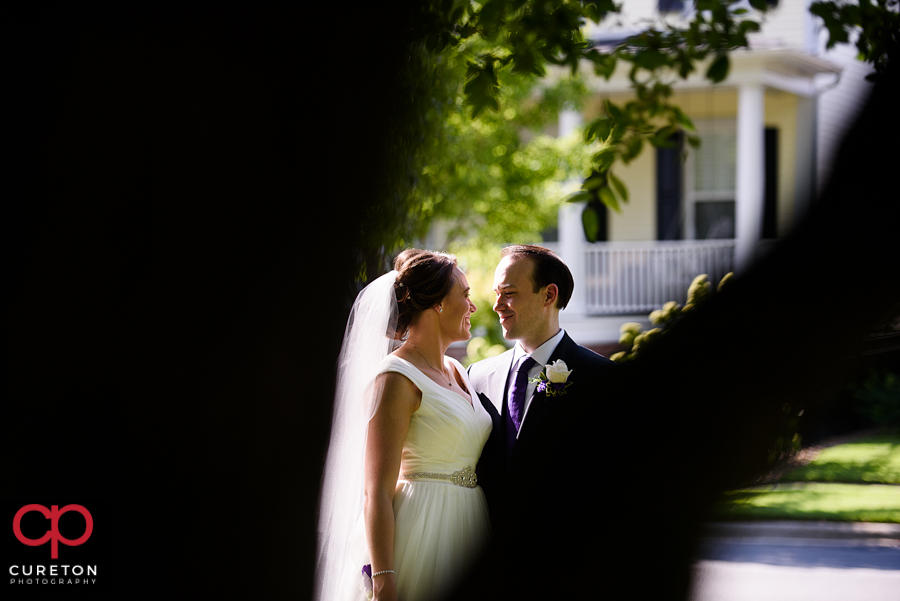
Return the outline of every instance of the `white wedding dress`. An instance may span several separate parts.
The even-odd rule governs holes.
[[[490,417],[474,392],[466,372],[455,359],[447,357],[446,366],[460,373],[473,400],[472,404],[459,394],[441,387],[404,359],[389,354],[379,367],[378,373],[397,372],[409,378],[422,392],[421,404],[412,417],[401,457],[400,479],[393,501],[395,519],[394,566],[399,600],[418,601],[438,598],[459,582],[478,550],[487,541],[490,531],[487,505],[481,487],[468,488],[446,481],[423,479],[402,480],[402,475],[418,473],[452,474],[468,467],[474,469],[492,428]],[[358,579],[363,565],[369,563],[364,532],[358,533],[352,551]],[[351,598],[364,600],[365,596],[358,588]]]

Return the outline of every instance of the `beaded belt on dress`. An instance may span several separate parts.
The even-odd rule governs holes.
[[[451,474],[436,473],[428,472],[420,472],[401,474],[400,480],[420,480],[418,479],[448,481],[456,485],[468,488],[475,488],[477,485],[477,477],[475,472],[469,465],[462,469]]]

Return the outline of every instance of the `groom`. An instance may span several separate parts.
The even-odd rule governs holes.
[[[475,363],[469,368],[470,380],[493,421],[493,429],[477,467],[478,481],[486,495],[495,529],[499,532],[537,497],[532,494],[536,478],[552,478],[553,467],[568,460],[566,446],[557,442],[564,440],[573,420],[589,419],[601,407],[603,379],[619,366],[587,348],[577,345],[559,325],[559,313],[568,303],[574,287],[573,277],[567,266],[551,251],[539,246],[515,245],[503,249],[493,284],[496,300],[493,309],[499,316],[505,339],[516,341],[515,347],[498,356]]]

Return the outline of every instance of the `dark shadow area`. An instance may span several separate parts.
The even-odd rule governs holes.
[[[402,24],[382,6],[354,6],[349,15],[333,7],[307,5],[290,10],[260,7],[163,8],[124,6],[109,9],[29,7],[4,10],[2,48],[5,97],[0,280],[2,410],[3,498],[21,502],[102,501],[109,507],[109,563],[101,567],[102,586],[83,594],[127,598],[135,593],[173,592],[184,598],[210,598],[222,594],[303,600],[310,594],[314,564],[316,499],[332,404],[334,367],[344,327],[355,252],[352,241],[379,189],[381,140],[397,103],[395,85],[401,47],[388,29]]]

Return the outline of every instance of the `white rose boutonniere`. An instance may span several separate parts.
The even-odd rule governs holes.
[[[533,378],[529,380],[537,385],[536,390],[538,392],[545,393],[549,396],[553,396],[566,394],[566,388],[572,384],[568,379],[573,370],[569,370],[565,362],[561,360],[557,360],[551,364],[545,365],[545,369],[541,372],[538,378]]]

